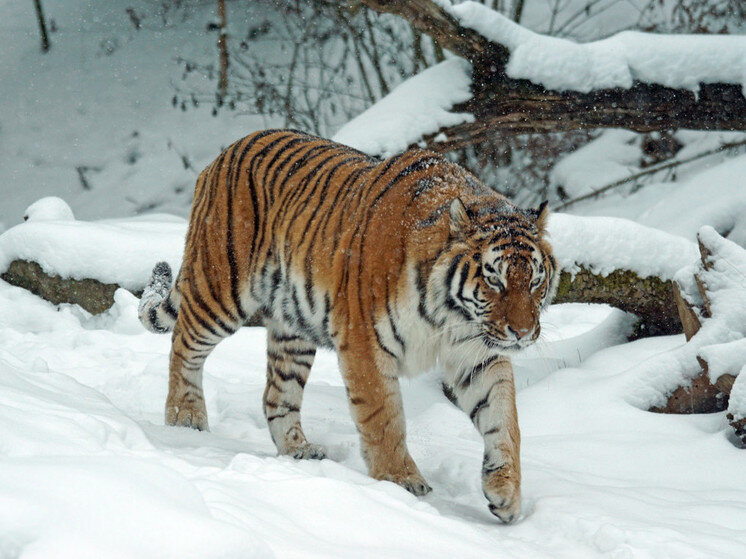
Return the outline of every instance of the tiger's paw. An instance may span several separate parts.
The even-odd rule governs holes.
[[[203,401],[201,407],[193,404],[171,405],[166,405],[165,421],[167,425],[187,427],[202,431],[209,431],[206,408],[205,410]]]
[[[513,473],[509,467],[504,466],[495,470],[487,472],[483,475],[483,492],[489,503],[488,507],[491,513],[501,520],[504,524],[510,524],[516,521],[520,515],[521,507],[520,476]]]
[[[321,460],[326,458],[326,449],[321,445],[305,442],[289,449],[283,453],[297,459],[308,459]]]
[[[423,496],[430,492],[432,489],[423,477],[418,473],[416,474],[401,475],[393,474],[385,474],[377,479],[393,482],[402,487],[411,493],[416,496]]]

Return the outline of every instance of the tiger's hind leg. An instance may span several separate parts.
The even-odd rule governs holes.
[[[267,382],[263,398],[264,412],[268,422],[270,433],[280,455],[291,455],[297,459],[322,459],[326,457],[325,449],[321,446],[307,442],[301,426],[300,410],[302,405],[303,391],[311,369],[316,349],[313,345],[282,327],[280,323],[273,321],[267,321]]]
[[[202,384],[204,362],[218,343],[238,329],[242,325],[231,318],[217,315],[217,311],[213,310],[205,304],[200,295],[188,291],[183,293],[177,321],[173,331],[169,370],[169,385],[165,411],[165,420],[167,425],[190,427],[200,430],[209,430],[207,414]]]

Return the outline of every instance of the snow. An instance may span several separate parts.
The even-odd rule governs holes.
[[[146,333],[136,319],[137,299],[121,289],[111,313],[93,319],[79,308],[64,305],[58,309],[23,290],[0,283],[0,511],[0,556],[21,557],[290,557],[606,557],[738,557],[746,552],[741,528],[746,524],[746,457],[720,433],[724,415],[677,417],[642,413],[623,400],[628,367],[680,342],[678,337],[650,339],[603,349],[620,341],[614,336],[594,347],[579,366],[573,348],[586,346],[600,324],[624,314],[586,305],[556,306],[546,316],[552,326],[542,351],[562,353],[570,365],[535,379],[536,358],[516,358],[519,414],[523,438],[524,518],[511,528],[498,524],[487,510],[480,488],[481,439],[465,415],[441,396],[437,371],[402,383],[410,450],[435,490],[421,500],[392,484],[367,478],[334,354],[318,354],[305,392],[303,416],[308,438],[327,446],[331,460],[299,462],[276,456],[260,406],[265,379],[265,334],[262,328],[245,328],[221,344],[206,363],[205,383],[212,433],[162,426],[169,336]]]
[[[200,7],[188,2],[189,18],[172,17],[167,27],[147,19],[136,33],[124,8],[131,7],[138,13],[151,15],[159,8],[150,0],[132,0],[125,6],[116,2],[90,2],[86,0],[44,0],[43,5],[48,20],[55,20],[57,31],[51,34],[52,49],[46,54],[40,54],[38,29],[33,9],[19,2],[0,1],[3,40],[0,62],[4,78],[0,80],[0,125],[2,129],[2,148],[0,152],[0,182],[6,194],[0,207],[0,221],[9,227],[21,221],[24,209],[37,198],[53,195],[65,199],[79,218],[88,220],[139,214],[155,210],[187,215],[197,174],[220,153],[221,149],[255,130],[279,124],[274,120],[224,110],[212,117],[210,101],[182,112],[170,104],[176,89],[194,86],[197,91],[214,91],[214,84],[204,81],[182,82],[179,57],[189,60],[213,60],[216,36],[204,32],[205,20],[214,14],[214,3]],[[82,187],[81,174],[87,179],[88,188]]]
[[[570,206],[569,211],[579,214],[624,217],[657,229],[692,240],[703,225],[710,225],[736,243],[746,248],[746,154],[727,156],[723,154],[714,154],[700,160],[678,167],[673,178],[662,172],[645,183],[628,185],[608,192],[595,199],[586,201]],[[639,145],[640,136],[626,131],[609,130],[578,150],[560,159],[552,171],[552,181],[555,186],[561,186],[570,197],[580,196],[638,171],[642,154]],[[676,139],[684,145],[675,158],[683,159],[712,150],[727,143],[743,142],[746,136],[742,133],[706,132],[689,132],[677,132]]]
[[[550,176],[551,183],[555,186],[561,186],[567,196],[571,199],[584,195],[613,182],[627,177],[639,170],[640,150],[633,142],[640,136],[636,133],[625,130],[612,129],[603,131],[597,138],[560,159],[553,167]]]
[[[437,132],[440,128],[473,121],[473,114],[452,112],[453,105],[470,99],[471,69],[467,62],[459,58],[451,58],[426,70],[404,82],[370,108],[347,123],[333,136],[332,140],[351,146],[368,154],[386,157],[405,151],[409,146],[421,140],[424,135]]]
[[[696,261],[699,253],[695,244],[683,238],[624,219],[609,217],[589,217],[558,213],[553,213],[550,217],[548,229],[555,256],[562,269],[573,272],[582,267],[604,276],[617,269],[634,271],[640,277],[658,276],[662,279],[672,279],[680,269]]]
[[[66,278],[81,279],[90,278],[106,283],[116,283],[133,291],[140,290],[145,286],[155,263],[160,260],[166,260],[176,271],[180,267],[186,231],[186,222],[180,218],[154,214],[146,217],[85,222],[66,219],[49,221],[35,217],[4,232],[0,237],[0,270],[5,271],[13,260],[19,259],[37,262],[45,272]],[[32,208],[42,201],[48,210],[45,199],[33,204]]]
[[[746,95],[746,37],[734,35],[669,35],[624,31],[606,39],[582,44],[566,39],[537,34],[478,2],[465,2],[452,7],[450,11],[463,26],[473,29],[493,42],[506,46],[511,51],[506,73],[512,78],[528,80],[554,90],[572,90],[586,93],[596,89],[631,88],[635,81],[697,91],[701,83],[728,83],[741,85]]]
[[[711,380],[716,383],[723,374],[737,375],[746,362],[746,337],[726,343],[704,346],[699,350],[698,355],[706,361],[708,365],[708,373]]]
[[[728,412],[733,415],[733,419],[737,421],[746,418],[746,365],[744,365],[737,377],[732,387],[729,399]]]
[[[701,172],[690,179],[678,182],[674,191],[660,199],[640,215],[639,222],[649,225],[664,224],[669,232],[693,239],[699,228],[706,224],[729,237],[734,242],[746,247],[746,153],[727,160],[721,164]]]

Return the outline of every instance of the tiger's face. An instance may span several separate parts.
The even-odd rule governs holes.
[[[457,198],[451,207],[451,231],[455,238],[450,268],[445,276],[448,292],[446,301],[456,321],[461,320],[473,336],[478,338],[488,347],[508,353],[530,346],[539,336],[541,331],[539,319],[540,312],[550,303],[556,289],[559,274],[555,272],[555,263],[550,246],[544,238],[544,228],[547,216],[546,202],[536,210],[515,210],[508,213],[498,212],[467,210]]]

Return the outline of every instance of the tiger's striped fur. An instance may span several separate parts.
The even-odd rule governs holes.
[[[484,438],[483,488],[492,513],[508,523],[520,512],[520,442],[509,353],[533,342],[539,336],[539,311],[550,302],[556,287],[555,263],[544,234],[547,209],[521,210],[489,189],[463,169],[430,152],[413,150],[380,162],[346,146],[294,131],[268,130],[250,135],[227,148],[198,178],[181,269],[170,291],[168,265],[158,264],[140,306],[140,319],[153,331],[173,330],[166,423],[208,429],[202,386],[202,364],[218,342],[238,329],[255,311],[263,311],[267,332],[267,383],[263,400],[270,431],[280,453],[302,458],[323,458],[324,449],[307,441],[299,421],[302,396],[317,346],[336,349],[369,472],[374,478],[394,481],[418,495],[431,490],[407,451],[398,377],[426,371],[440,362],[445,370],[444,390],[467,413]]]

